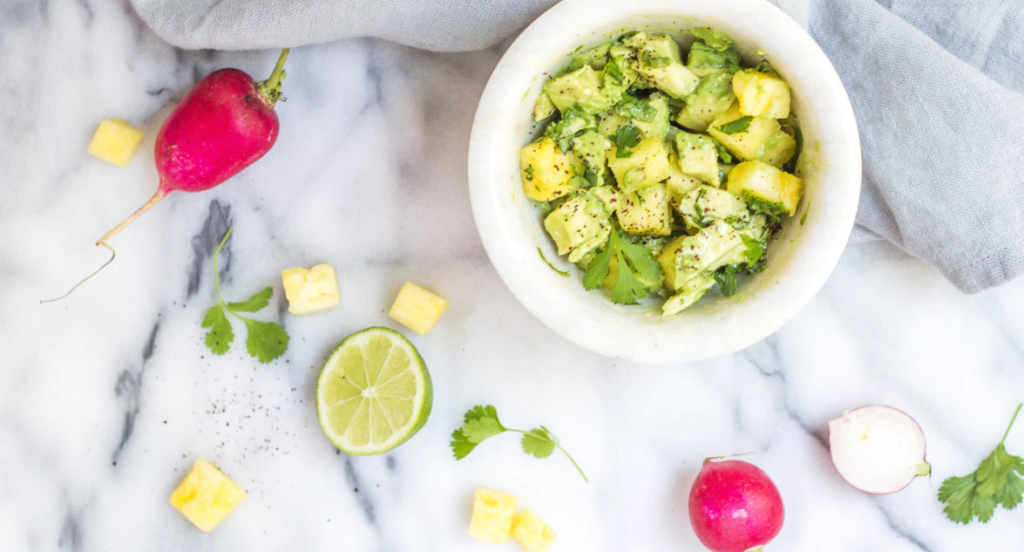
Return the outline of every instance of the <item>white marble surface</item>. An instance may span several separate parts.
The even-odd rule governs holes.
[[[448,55],[425,53],[375,40],[356,40],[296,49],[290,59],[280,141],[266,158],[228,184],[200,195],[173,195],[115,240],[120,257],[105,273],[60,304],[39,307],[37,299],[58,294],[105,258],[91,242],[152,195],[157,182],[149,149],[165,109],[204,73],[229,65],[263,75],[277,52],[180,52],[160,43],[122,3],[1,0],[0,9],[0,412],[0,547],[4,552],[236,550],[468,551],[517,549],[478,543],[465,536],[472,491],[479,484],[512,491],[561,533],[554,551],[701,550],[685,519],[685,495],[703,457],[745,451],[776,480],[787,506],[787,522],[769,551],[935,551],[1015,550],[1024,540],[1024,510],[1000,511],[988,525],[957,526],[946,520],[934,495],[943,477],[971,472],[996,443],[1016,403],[1024,398],[1024,280],[975,296],[963,296],[930,267],[883,244],[851,245],[826,287],[800,315],[768,340],[733,356],[694,365],[653,368],[610,361],[574,346],[546,329],[514,300],[488,262],[474,228],[466,188],[466,151],[475,103],[501,50]],[[385,457],[351,458],[338,454],[320,433],[311,401],[314,379],[327,352],[352,330],[390,322],[383,311],[407,278],[432,287],[453,305],[429,337],[410,336],[430,365],[435,384],[434,414],[420,435]],[[927,433],[934,476],[886,498],[863,495],[838,479],[823,445],[825,423],[843,410],[869,403],[892,404],[914,415]],[[222,273],[225,294],[239,298],[274,282],[276,313],[293,337],[291,349],[279,362],[260,366],[239,350],[215,359],[201,345],[200,319],[214,300],[209,252],[228,222],[235,228]],[[544,424],[556,432],[592,478],[586,485],[562,457],[538,460],[522,455],[514,438],[496,437],[459,463],[450,458],[447,440],[467,406],[493,402],[510,425]],[[167,503],[169,494],[198,455],[214,461],[249,491],[249,498],[215,533],[201,534]],[[325,261],[338,268],[344,304],[333,312],[302,318],[286,315],[278,283],[281,268]],[[85,147],[99,119],[120,116],[148,130],[143,152],[121,170],[87,156]],[[1024,454],[1024,427],[1017,427],[1006,446]]]

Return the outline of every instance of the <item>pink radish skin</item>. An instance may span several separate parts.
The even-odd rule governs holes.
[[[689,499],[689,514],[692,526],[700,541],[713,552],[748,552],[759,551],[780,532],[784,519],[784,506],[778,490],[766,473],[756,466],[747,462],[737,460],[715,461],[707,459],[691,488]]]
[[[219,185],[249,166],[268,152],[278,138],[279,122],[274,107],[280,96],[281,80],[286,76],[282,68],[290,50],[284,49],[271,76],[267,81],[257,83],[247,74],[237,69],[222,69],[207,75],[192,88],[164,122],[156,139],[154,155],[160,182],[158,189],[152,198],[126,220],[98,240],[96,245],[102,245],[173,191],[200,192]]]

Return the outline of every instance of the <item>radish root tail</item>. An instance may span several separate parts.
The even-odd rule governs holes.
[[[100,242],[96,245],[100,245],[108,249],[111,253],[110,259],[94,272],[84,279],[79,282],[66,293],[59,297],[51,299],[40,300],[40,304],[55,302],[63,299],[69,296],[72,292],[112,263],[116,257],[116,252],[112,247],[105,243]]]

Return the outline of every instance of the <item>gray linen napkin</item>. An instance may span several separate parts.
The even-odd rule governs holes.
[[[854,240],[880,236],[934,265],[960,289],[971,294],[1009,281],[1024,272],[1024,185],[1017,184],[1024,173],[1024,61],[1024,2],[1017,0],[771,0],[810,30],[834,63],[849,92],[858,119],[864,155],[864,184]],[[131,0],[142,18],[166,41],[183,48],[243,49],[294,46],[356,36],[376,36],[417,47],[443,51],[470,50],[490,46],[528,24],[556,0],[178,0]]]

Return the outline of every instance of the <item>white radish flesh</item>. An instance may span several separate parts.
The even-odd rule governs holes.
[[[840,474],[850,485],[864,492],[875,494],[886,494],[898,491],[909,485],[915,478],[930,473],[930,466],[925,460],[926,444],[922,429],[910,416],[899,410],[890,407],[873,405],[846,412],[840,417],[829,422],[831,456],[834,464]]]

